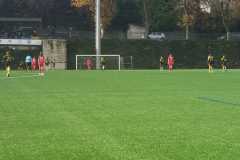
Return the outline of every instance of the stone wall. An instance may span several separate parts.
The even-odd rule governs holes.
[[[43,40],[43,53],[47,59],[48,58],[51,62],[52,59],[55,63],[55,69],[66,69],[67,67],[67,49],[66,40],[58,39],[46,39],[48,40]]]

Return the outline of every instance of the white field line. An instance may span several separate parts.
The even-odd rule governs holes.
[[[16,76],[10,77],[12,76],[8,77],[0,78],[0,80],[14,79],[27,78],[40,77],[40,75],[36,74],[34,75],[30,75],[20,76]]]

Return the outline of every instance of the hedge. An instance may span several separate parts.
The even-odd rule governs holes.
[[[215,58],[216,65],[219,66],[219,61],[220,57],[224,54],[228,58],[230,67],[237,67],[240,63],[240,42],[236,41],[167,41],[159,42],[161,41],[143,40],[102,40],[102,54],[119,54],[124,57],[125,56],[134,56],[134,65],[135,69],[155,69],[159,67],[159,58],[162,54],[165,58],[170,51],[174,55],[176,62],[176,68],[205,68],[207,63],[207,58],[209,47]],[[94,41],[90,40],[75,40],[73,41],[68,41],[68,68],[71,69],[75,68],[75,54],[95,54],[94,49]]]

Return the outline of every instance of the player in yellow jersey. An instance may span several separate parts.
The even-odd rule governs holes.
[[[220,60],[221,60],[222,71],[226,71],[227,69],[227,64],[226,66],[227,61],[226,57],[223,55]]]
[[[214,58],[211,53],[210,55],[209,53],[208,58],[208,66],[209,72],[213,72]]]
[[[11,68],[11,64],[14,59],[11,55],[9,51],[7,51],[5,55],[3,57],[3,62],[5,63],[6,71],[6,76],[9,77],[10,77]]]
[[[164,70],[164,57],[162,55],[160,58],[160,70]]]

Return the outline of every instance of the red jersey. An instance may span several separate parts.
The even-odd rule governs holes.
[[[87,58],[85,64],[87,68],[87,69],[91,70],[92,68],[92,61],[89,57],[88,60]]]
[[[45,57],[43,56],[39,56],[38,61],[39,66],[40,65],[44,65],[45,63]]]
[[[174,63],[174,57],[171,55],[169,55],[168,58],[168,65],[173,65]]]
[[[86,64],[86,65],[91,66],[92,64],[92,63],[91,59],[87,59]]]
[[[36,59],[34,57],[32,60],[32,65],[36,65]]]

